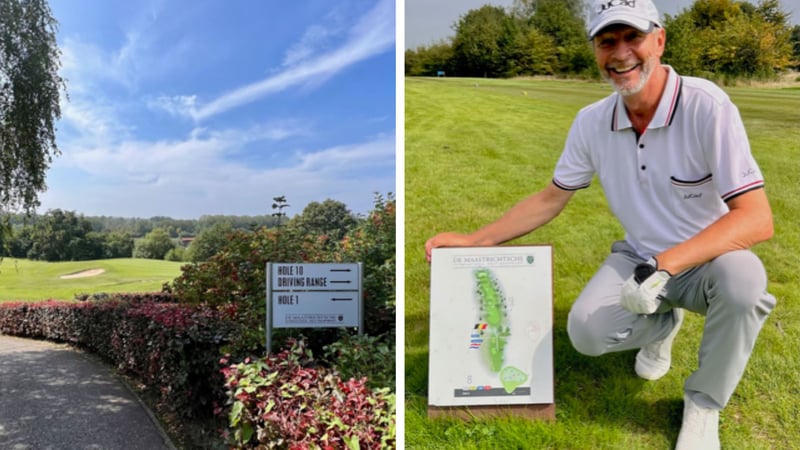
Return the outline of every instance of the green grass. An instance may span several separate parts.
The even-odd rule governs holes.
[[[579,355],[571,346],[565,328],[570,305],[608,253],[612,242],[623,237],[622,229],[611,214],[598,183],[576,194],[563,213],[550,224],[512,243],[521,244],[552,243],[554,251],[554,332],[556,423],[542,423],[513,418],[471,420],[427,419],[427,393],[429,306],[429,267],[424,258],[424,241],[440,231],[469,232],[493,220],[518,201],[549,183],[571,122],[580,108],[611,93],[604,83],[568,81],[443,79],[407,78],[405,84],[405,368],[406,383],[405,447],[419,449],[538,448],[580,449],[595,448],[641,448],[664,449],[673,447],[682,421],[682,383],[695,368],[703,318],[690,312],[673,348],[673,369],[662,379],[652,383],[637,378],[633,370],[635,352],[623,352],[595,358]],[[800,421],[797,404],[800,393],[800,301],[797,271],[800,266],[800,184],[796,182],[800,144],[800,91],[792,89],[738,87],[726,89],[742,112],[754,154],[765,176],[775,221],[775,238],[754,248],[767,267],[771,291],[780,301],[762,331],[742,381],[721,418],[722,448],[800,448]]]
[[[17,259],[7,257],[0,261],[0,302],[17,300],[32,301],[49,299],[72,300],[75,294],[106,292],[147,292],[160,291],[164,282],[171,281],[179,275],[182,263],[142,259],[116,259],[91,261],[51,263]],[[104,273],[91,277],[61,280],[61,276],[76,273],[91,269],[103,269]]]

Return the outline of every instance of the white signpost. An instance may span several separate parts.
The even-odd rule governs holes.
[[[430,416],[449,414],[466,417],[471,415],[509,412],[536,418],[554,419],[553,314],[552,246],[506,246],[500,247],[438,248],[432,251],[431,282],[428,410]]]
[[[360,335],[363,331],[362,263],[267,263],[267,309],[266,338],[267,352],[271,347],[271,334],[273,328],[357,327]]]

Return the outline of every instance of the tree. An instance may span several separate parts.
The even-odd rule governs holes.
[[[589,42],[584,19],[584,4],[582,0],[527,0],[533,13],[528,19],[528,24],[544,35],[553,39],[556,48],[555,54],[559,63],[558,72],[579,74],[594,70],[594,56]]]
[[[791,31],[787,23],[788,15],[781,10],[777,0],[763,0],[756,6],[746,2],[735,2],[731,0],[697,0],[689,10],[685,10],[675,18],[667,17],[664,23],[667,32],[668,40],[663,59],[681,73],[725,80],[739,78],[771,78],[791,65],[792,52]]]
[[[134,240],[128,231],[121,230],[114,230],[105,235],[105,258],[128,258],[132,257],[134,245]]]
[[[234,230],[230,222],[219,222],[208,228],[204,229],[191,243],[184,257],[187,260],[193,262],[202,262],[207,260],[223,249],[229,243],[228,236]]]
[[[282,223],[282,218],[287,216],[283,209],[292,206],[288,204],[285,196],[279,196],[273,198],[272,209],[276,212],[273,212],[272,216],[277,218],[277,226],[280,227]]]
[[[300,215],[296,216],[291,220],[290,225],[306,235],[310,234],[328,237],[329,242],[337,242],[343,238],[347,232],[357,224],[356,219],[344,203],[330,199],[327,199],[321,203],[315,201],[310,203],[305,207]]]
[[[66,88],[64,81],[58,74],[60,53],[56,40],[57,22],[53,17],[46,0],[0,0],[0,209],[6,211],[23,210],[28,214],[39,205],[38,193],[46,189],[45,174],[54,156],[59,153],[55,138],[55,121],[60,118],[59,93]]]
[[[519,54],[516,60],[519,67],[519,74],[534,75],[553,75],[557,73],[559,66],[557,54],[557,48],[553,38],[541,32],[535,28],[530,28],[520,41]]]
[[[553,0],[514,0],[512,10],[515,15],[525,18],[531,17],[543,8],[547,7],[546,3],[553,3]],[[577,17],[583,17],[585,14],[587,6],[583,0],[554,0],[560,4],[569,12],[570,16]]]
[[[428,47],[420,47],[415,50],[406,50],[405,55],[405,74],[411,76],[436,76],[441,71],[448,75],[456,74],[453,59],[453,49],[451,43],[443,41]]]
[[[134,248],[134,258],[156,259],[160,260],[164,259],[166,255],[175,246],[166,229],[161,228],[156,228],[149,233],[143,238],[136,242]]]
[[[514,18],[508,15],[502,7],[486,5],[479,9],[470,11],[460,19],[455,28],[456,32],[453,42],[453,51],[455,64],[459,74],[465,76],[490,77],[497,77],[506,76],[511,60],[506,52],[508,44],[517,40],[516,36],[520,31]]]
[[[763,0],[756,6],[756,13],[765,21],[779,27],[786,27],[789,23],[790,14],[782,10],[780,4],[780,0]]]
[[[27,254],[28,259],[51,261],[67,261],[97,259],[102,256],[102,242],[96,234],[92,234],[92,230],[90,222],[72,211],[64,211],[57,209],[49,211],[34,224],[30,235],[31,244]]]

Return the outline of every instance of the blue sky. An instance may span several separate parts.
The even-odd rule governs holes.
[[[62,153],[51,165],[40,212],[56,208],[85,214],[133,217],[170,216],[176,218],[196,218],[204,214],[271,215],[272,196],[285,195],[292,206],[287,212],[291,215],[301,212],[307,203],[331,198],[345,203],[354,213],[366,213],[372,208],[374,193],[395,192],[395,0],[368,0],[277,2],[240,0],[227,3],[213,0],[110,2],[103,0],[51,0],[51,10],[59,23],[58,40],[69,100],[61,100],[62,118],[58,123],[57,142]]]

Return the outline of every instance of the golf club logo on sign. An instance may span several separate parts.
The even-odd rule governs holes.
[[[612,8],[620,6],[626,6],[632,8],[636,8],[636,0],[610,0],[612,1],[605,2],[600,4],[597,10],[597,14],[601,14],[606,11]]]

